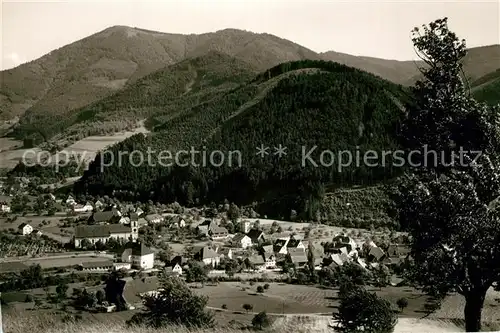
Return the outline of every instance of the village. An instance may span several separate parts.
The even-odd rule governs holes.
[[[185,209],[177,204],[166,205],[118,203],[108,197],[80,202],[72,194],[59,198],[51,192],[30,197],[26,190],[22,201],[18,194],[4,193],[2,197],[0,229],[4,237],[13,237],[17,242],[1,243],[0,274],[11,278],[34,265],[40,265],[44,271],[56,270],[62,274],[92,274],[96,276],[118,272],[127,281],[122,293],[140,289],[140,293],[124,297],[129,308],[141,307],[141,295],[158,290],[158,273],[176,275],[192,283],[202,283],[226,281],[264,281],[269,282],[304,283],[304,273],[312,263],[316,272],[334,271],[344,265],[354,265],[365,271],[384,271],[385,285],[395,285],[401,280],[396,276],[400,266],[408,259],[407,237],[403,234],[374,231],[348,230],[312,223],[297,223],[260,218],[253,210],[246,211],[228,203],[214,207]],[[94,310],[109,312],[116,311],[117,304],[104,301],[94,305]],[[42,244],[44,249],[30,250],[37,244]],[[133,277],[147,277],[148,283]],[[19,201],[24,205],[20,214]],[[20,185],[16,193],[27,186]],[[3,287],[3,293],[10,291]],[[21,179],[20,184],[27,183]]]
[[[431,310],[424,295],[408,286],[401,273],[411,258],[406,234],[385,229],[369,230],[328,226],[316,222],[278,221],[259,216],[251,207],[240,208],[230,202],[198,208],[185,208],[176,203],[169,204],[121,202],[110,197],[84,198],[45,190],[36,194],[26,180],[18,179],[19,187],[2,192],[0,220],[0,290],[3,304],[13,310],[60,311],[60,315],[87,316],[118,316],[127,319],[144,307],[145,297],[160,291],[163,276],[177,276],[186,281],[195,292],[209,297],[209,307],[216,312],[216,318],[224,323],[248,323],[254,314],[265,310],[269,315],[301,314],[330,316],[338,301],[336,287],[343,278],[357,279],[390,301],[404,316],[417,317]]]

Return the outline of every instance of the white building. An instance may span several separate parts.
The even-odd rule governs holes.
[[[244,234],[238,234],[233,237],[232,242],[233,246],[236,246],[245,249],[252,246],[252,242],[251,238]]]
[[[178,263],[176,264],[172,267],[172,272],[176,273],[180,275],[182,275],[183,271],[181,266]]]
[[[154,252],[143,244],[135,243],[130,243],[125,249],[121,256],[122,262],[131,263],[132,268],[148,270],[146,269],[152,269],[154,265]]]
[[[78,213],[82,213],[89,212],[93,211],[93,206],[89,203],[88,202],[84,205],[78,204],[73,205],[72,208],[73,211]]]
[[[70,195],[69,195],[66,201],[66,204],[72,206],[72,205],[76,205],[76,202],[74,198]]]
[[[196,253],[195,254],[194,259],[197,260],[202,261],[205,265],[209,265],[213,267],[219,265],[220,261],[220,255],[210,247],[206,246],[202,248]]]
[[[0,211],[6,213],[10,213],[11,211],[11,207],[6,203],[1,203],[0,206]]]
[[[24,235],[28,235],[32,233],[33,231],[33,227],[30,225],[26,223],[22,223],[19,227],[19,229],[23,236]]]

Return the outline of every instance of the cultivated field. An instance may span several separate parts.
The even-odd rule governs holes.
[[[209,297],[209,306],[219,308],[225,303],[229,311],[244,311],[241,304],[248,303],[254,306],[253,312],[267,311],[268,313],[283,314],[319,314],[332,313],[338,304],[337,290],[319,288],[311,286],[293,285],[271,283],[270,288],[261,295],[256,294],[256,287],[265,283],[257,283],[253,286],[236,282],[224,282],[216,286],[209,286],[193,290]],[[408,306],[402,313],[402,317],[420,318],[425,315],[424,307],[426,296],[410,288],[400,287],[388,287],[381,290],[375,289],[370,289],[396,306],[397,299],[404,297],[408,299]],[[459,295],[452,295],[447,298],[440,310],[430,317],[437,319],[463,319],[464,299]],[[496,292],[491,289],[488,293],[483,311],[484,321],[500,323],[500,302],[496,300],[500,298],[500,292]]]
[[[8,138],[2,137],[4,138],[0,138],[0,168],[10,169],[15,167],[22,158],[24,154],[28,151],[37,152],[41,150],[37,148],[31,149],[22,149],[23,143],[19,141]],[[26,156],[28,158],[34,154],[30,154]]]
[[[141,133],[146,133],[150,132],[144,127],[143,121],[139,125],[139,127],[132,131],[125,131],[117,133],[107,136],[90,136],[78,141],[63,149],[60,153],[70,156],[80,155],[79,161],[84,161],[88,163],[93,160],[98,152],[103,150],[136,134]]]

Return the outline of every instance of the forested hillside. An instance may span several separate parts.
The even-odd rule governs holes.
[[[473,86],[472,91],[475,98],[479,100],[483,101],[491,105],[500,104],[500,68],[494,72],[488,74],[480,78],[472,83]]]
[[[154,126],[159,119],[175,117],[186,108],[210,99],[213,95],[235,87],[251,79],[257,71],[254,67],[240,60],[217,52],[209,52],[208,54],[172,65],[148,75],[127,86],[118,92],[82,108],[75,110],[66,117],[49,118],[39,127],[31,129],[40,136],[46,138],[53,137],[53,140],[75,141],[87,136],[105,134],[109,132],[128,129],[134,122],[156,115],[148,121],[148,126]],[[31,130],[27,128],[22,127],[18,130],[27,134]]]
[[[354,163],[339,170],[337,165],[316,167],[312,165],[302,166],[302,146],[309,148],[317,146],[312,158],[319,163],[319,153],[325,149],[335,152],[346,150],[363,153],[368,150],[396,150],[397,125],[403,113],[397,101],[403,102],[408,98],[403,88],[362,71],[335,63],[322,61],[300,61],[279,65],[259,75],[249,83],[216,95],[212,99],[186,110],[182,115],[157,126],[152,137],[134,136],[112,148],[117,158],[118,151],[147,150],[148,146],[157,151],[168,149],[172,152],[193,147],[210,152],[217,150],[225,152],[240,150],[242,159],[240,168],[235,160],[233,165],[188,167],[133,166],[126,162],[102,168],[101,157],[97,157],[76,187],[75,191],[102,194],[111,192],[132,199],[175,200],[185,204],[217,202],[226,199],[241,204],[258,203],[262,212],[275,217],[289,217],[291,209],[295,209],[305,218],[314,218],[323,198],[325,187],[344,187],[356,184],[365,185],[377,184],[391,179],[402,170],[395,168],[358,166]],[[270,155],[264,158],[256,156],[255,148],[262,144],[270,147]],[[280,144],[287,147],[287,155],[279,158],[273,154],[273,147]],[[109,164],[109,155],[104,161]]]

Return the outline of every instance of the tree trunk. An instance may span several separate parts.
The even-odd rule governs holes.
[[[484,302],[487,289],[485,290],[480,288],[472,291],[465,297],[466,301],[464,310],[465,322],[465,326],[466,332],[480,332],[481,328],[481,320],[482,310]]]

